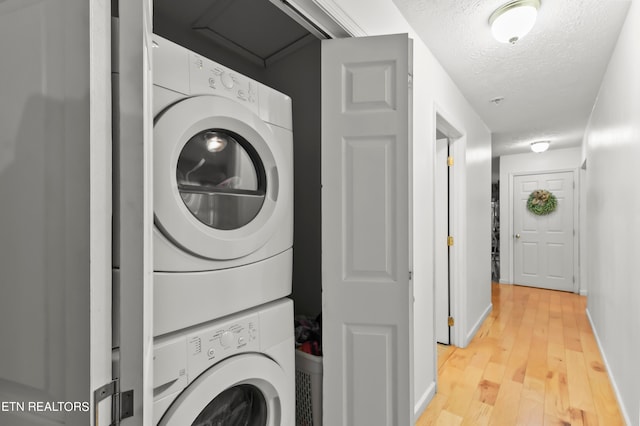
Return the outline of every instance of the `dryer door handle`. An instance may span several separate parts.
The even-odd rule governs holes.
[[[267,185],[269,196],[272,200],[277,201],[279,189],[279,177],[277,168],[274,166],[269,170],[268,177],[268,185]]]

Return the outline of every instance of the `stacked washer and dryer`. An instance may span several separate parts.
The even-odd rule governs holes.
[[[288,426],[295,422],[293,302],[285,297],[291,293],[293,224],[293,153],[291,101],[287,96],[158,36],[154,36],[153,63],[154,131],[154,424],[170,426],[232,425]]]

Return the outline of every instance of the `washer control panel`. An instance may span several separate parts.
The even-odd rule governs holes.
[[[200,329],[191,334],[187,335],[187,349],[188,381],[193,380],[206,369],[226,358],[241,353],[259,351],[258,315],[251,315],[227,322],[219,323],[209,328]]]
[[[258,88],[258,83],[249,78],[204,57],[192,52],[189,56],[190,90],[192,95],[202,94],[214,94],[225,97],[235,99],[252,109],[257,108]]]

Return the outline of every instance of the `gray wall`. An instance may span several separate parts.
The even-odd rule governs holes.
[[[294,241],[293,296],[296,312],[314,316],[321,312],[321,219],[320,124],[320,41],[316,40],[267,68],[265,83],[292,97],[293,103],[294,171]]]

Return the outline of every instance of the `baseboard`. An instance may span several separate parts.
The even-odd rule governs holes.
[[[418,419],[426,409],[429,404],[435,395],[436,382],[432,382],[422,395],[417,401],[414,407],[414,421],[415,423]]]
[[[631,419],[622,399],[621,394],[618,387],[614,377],[612,376],[611,371],[610,365],[604,352],[598,333],[591,316],[588,307],[586,310],[586,314],[594,335],[598,348],[603,360],[609,379],[611,383],[618,403],[622,413],[624,419],[627,425],[632,425]]]
[[[513,284],[508,281],[501,278],[499,281],[499,284]]]
[[[491,303],[490,303],[478,320],[474,325],[467,335],[465,340],[464,347],[467,347],[468,345],[476,334],[482,324],[491,312],[493,307]]]
[[[588,296],[588,290],[586,289],[580,289],[579,292],[580,295],[583,296]]]

